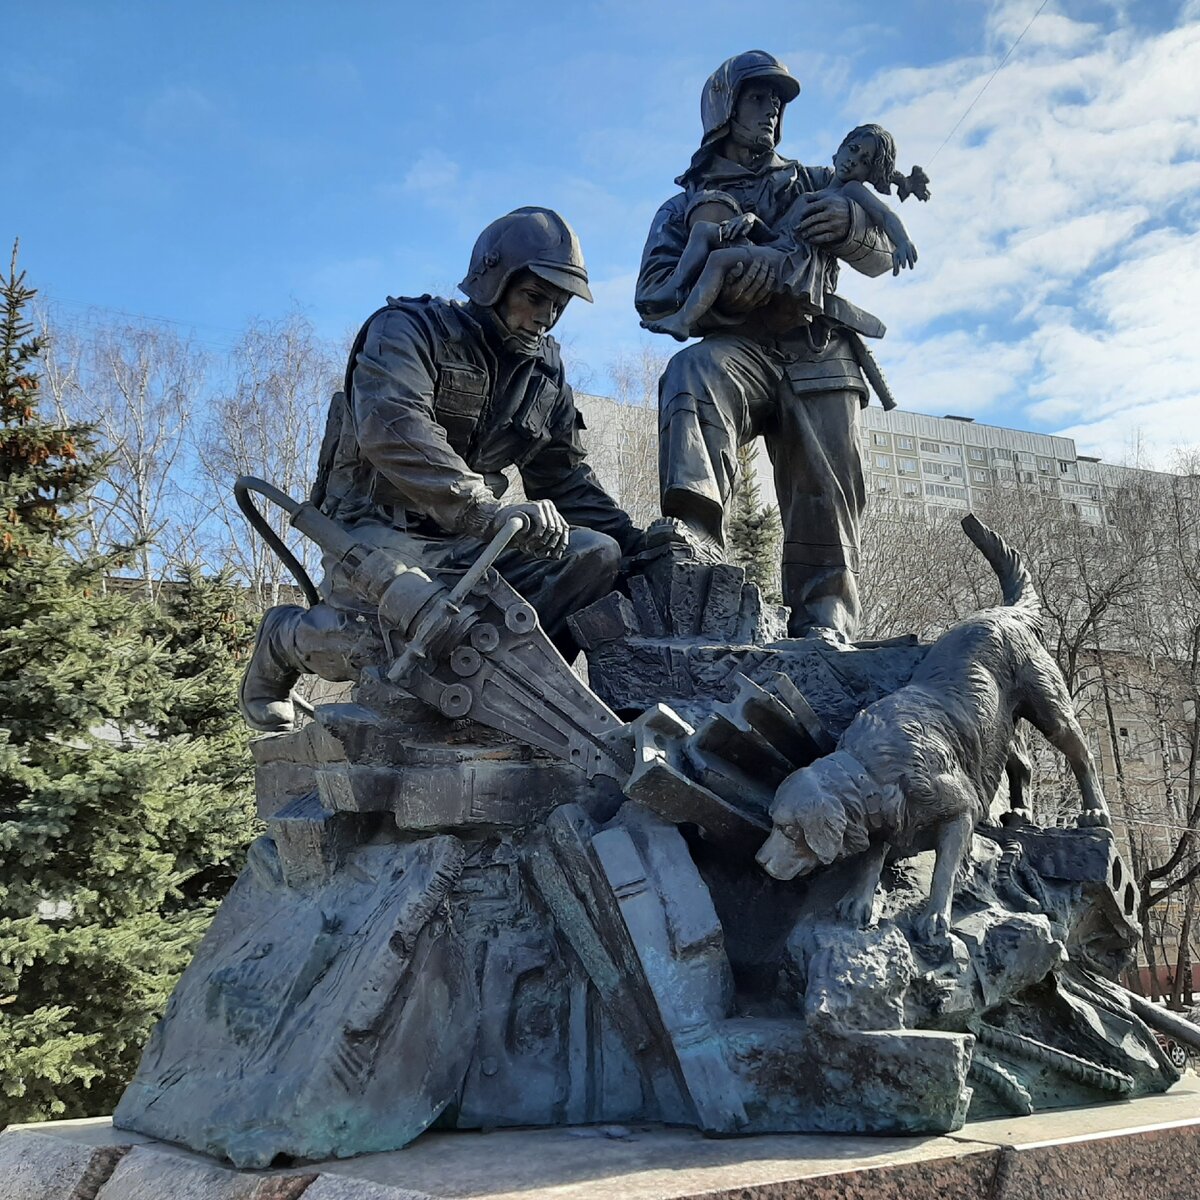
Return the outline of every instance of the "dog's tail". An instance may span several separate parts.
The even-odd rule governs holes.
[[[1005,604],[1025,610],[1035,617],[1041,616],[1041,605],[1031,576],[1020,554],[1006,543],[1004,539],[970,513],[960,521],[965,533],[994,569],[999,579]]]

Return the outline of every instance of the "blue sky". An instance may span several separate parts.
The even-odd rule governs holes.
[[[1119,460],[1139,435],[1161,459],[1178,443],[1200,444],[1200,237],[1200,1],[1048,0],[1009,61],[944,148],[938,149],[1042,0],[740,3],[601,0],[551,4],[429,3],[8,3],[4,7],[5,192],[0,203],[0,237],[20,236],[30,280],[67,310],[89,304],[179,320],[212,345],[232,342],[247,319],[299,306],[330,336],[342,337],[388,295],[450,290],[463,274],[473,237],[488,220],[522,203],[552,205],[578,229],[598,303],[570,307],[559,329],[584,384],[605,391],[617,356],[668,342],[640,332],[632,306],[633,279],[649,220],[699,140],[699,88],[723,57],[754,46],[772,50],[799,76],[804,90],[786,112],[782,152],[807,162],[826,162],[850,125],[879,119],[896,133],[902,163],[923,162],[933,179],[934,201],[900,209],[922,254],[914,273],[847,283],[846,291],[889,323],[879,355],[903,407],[1072,434],[1083,449]]]

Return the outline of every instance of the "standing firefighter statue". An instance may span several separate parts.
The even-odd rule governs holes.
[[[498,219],[480,233],[462,289],[466,304],[433,297],[391,299],[362,326],[349,357],[343,390],[333,398],[312,501],[363,545],[389,549],[409,565],[431,570],[463,570],[478,557],[485,543],[515,515],[522,527],[496,565],[501,575],[534,606],[547,633],[568,660],[577,652],[565,618],[611,590],[622,554],[634,550],[641,534],[599,483],[586,460],[579,436],[583,423],[564,375],[558,344],[548,335],[572,296],[592,301],[579,239],[564,219],[549,209],[527,206]],[[241,707],[250,727],[263,732],[285,731],[295,724],[291,690],[303,672],[334,681],[354,681],[379,652],[372,623],[357,620],[363,604],[327,556],[319,604],[271,608],[263,619],[241,691]],[[505,467],[518,467],[529,502],[504,506]]]
[[[773,459],[784,537],[781,585],[793,635],[818,634],[837,641],[852,639],[859,623],[858,568],[860,519],[866,502],[857,417],[870,383],[890,407],[890,395],[862,338],[882,335],[882,322],[833,293],[809,298],[808,311],[799,309],[777,258],[760,253],[752,238],[785,233],[828,260],[824,278],[832,290],[840,261],[872,277],[893,269],[893,245],[855,200],[830,186],[836,175],[829,167],[807,167],[777,154],[784,109],[800,92],[800,84],[774,56],[756,49],[730,58],[707,80],[702,97],[703,141],[677,182],[683,190],[666,201],[655,215],[645,244],[635,300],[644,324],[657,329],[687,296],[678,273],[690,244],[690,223],[705,207],[724,206],[723,234],[740,244],[743,260],[728,272],[716,304],[696,323],[699,340],[672,357],[660,381],[660,488],[669,535],[709,562],[723,554],[725,518],[731,502],[737,447],[762,433]]]

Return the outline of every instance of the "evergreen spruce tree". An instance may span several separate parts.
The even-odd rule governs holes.
[[[192,864],[193,872],[181,882],[177,901],[187,908],[206,906],[210,914],[237,878],[246,846],[260,830],[255,812],[249,732],[239,713],[235,697],[253,638],[255,618],[250,610],[247,593],[224,575],[208,579],[197,569],[187,569],[179,580],[169,583],[146,617],[160,642],[169,679],[170,708],[157,721],[158,736],[186,740],[193,758],[183,785],[191,797],[186,812],[203,815],[200,823],[180,821],[172,831],[171,844],[180,864]]]
[[[756,583],[768,599],[779,601],[780,555],[782,533],[778,509],[773,506],[763,506],[758,482],[753,442],[739,447],[737,454],[738,461],[732,513],[727,542],[730,561],[746,570],[747,581]]]
[[[37,362],[40,348],[25,313],[34,294],[17,268],[15,248],[10,273],[0,277],[0,1029],[0,1128],[7,1122],[109,1112],[137,1064],[142,1044],[230,878],[237,849],[252,835],[249,789],[235,771],[246,759],[231,725],[220,714],[245,628],[220,590],[185,585],[160,612],[104,582],[119,563],[115,556],[74,559],[67,549],[73,506],[104,473],[87,428],[63,428],[45,420],[39,407]]]

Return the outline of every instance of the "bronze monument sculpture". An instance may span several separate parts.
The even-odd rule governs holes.
[[[476,243],[461,304],[428,297],[392,300],[362,327],[333,406],[314,493],[302,504],[257,479],[238,481],[238,503],[261,531],[265,497],[324,552],[320,590],[299,573],[310,603],[267,613],[242,690],[242,708],[253,727],[259,809],[267,828],[172,997],[114,1123],[249,1166],[399,1148],[427,1130],[642,1120],[694,1126],[714,1135],[789,1131],[945,1133],[972,1116],[1019,1113],[1166,1090],[1178,1077],[1152,1033],[1166,1019],[1115,982],[1137,945],[1136,902],[1060,677],[1039,639],[1036,600],[1018,554],[973,520],[963,526],[997,571],[1006,604],[963,622],[937,643],[856,643],[858,521],[865,503],[856,424],[869,387],[887,392],[862,338],[883,334],[880,322],[836,295],[837,262],[879,276],[906,254],[845,187],[776,153],[782,114],[800,86],[773,56],[754,50],[723,63],[704,88],[702,145],[651,228],[638,285],[638,312],[652,325],[684,306],[679,280],[663,293],[690,241],[689,217],[720,215],[729,249],[788,215],[789,262],[816,264],[798,292],[770,255],[723,263],[718,293],[661,379],[662,522],[638,531],[590,472],[551,328],[569,297],[590,298],[584,260],[571,226],[549,209],[523,208],[492,223]],[[720,557],[734,448],[761,430],[772,446],[786,531],[783,609]],[[1045,829],[989,810],[1003,774],[1020,780],[1012,729],[1026,719],[1071,759],[1084,795],[1078,827]],[[320,704],[301,721],[291,692],[302,672],[354,683],[350,702]],[[505,506],[501,471],[516,466],[530,501]],[[883,134],[859,132],[858,153],[875,166]],[[915,168],[903,187],[919,194],[929,181]],[[588,683],[567,665],[583,649]]]
[[[581,422],[553,339],[544,337],[573,295],[591,301],[581,250],[573,230],[553,211],[526,207],[494,221],[478,238],[464,283],[466,306],[434,298],[392,299],[362,326],[350,354],[344,389],[331,406],[313,498],[322,511],[367,542],[434,570],[463,570],[477,547],[517,514],[524,522],[497,568],[536,608],[549,635],[571,653],[566,617],[611,590],[621,553],[633,549],[639,533],[591,474],[578,439]],[[290,729],[295,719],[289,695],[301,672],[315,673],[333,681],[353,681],[376,650],[358,618],[358,599],[331,569],[312,607],[287,606],[271,610],[260,627],[254,658],[242,689],[242,710],[252,727],[267,733]],[[498,499],[508,485],[502,469],[518,465],[529,502],[505,507]]]
[[[760,258],[769,264],[779,284],[771,302],[778,306],[787,296],[798,302],[792,319],[801,324],[808,314],[825,313],[825,295],[832,294],[836,285],[835,259],[797,237],[795,230],[824,196],[842,195],[863,210],[873,226],[891,241],[893,273],[915,266],[917,253],[900,218],[863,185],[867,182],[886,195],[895,181],[902,197],[912,194],[929,199],[928,178],[918,166],[909,177],[894,170],[895,146],[891,133],[876,124],[852,129],[835,154],[832,178],[822,191],[802,193],[782,220],[780,230],[773,230],[753,212],[745,212],[728,191],[703,190],[689,200],[687,211],[688,239],[674,271],[654,292],[642,296],[642,304],[669,302],[690,286],[691,290],[679,310],[668,317],[642,323],[652,331],[670,333],[680,341],[687,340],[719,299],[726,286]]]

